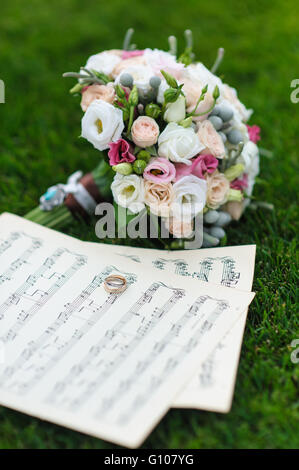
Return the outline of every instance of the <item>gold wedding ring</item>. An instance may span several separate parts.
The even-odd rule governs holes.
[[[125,277],[120,275],[114,274],[105,278],[104,285],[106,292],[113,294],[117,294],[121,293],[125,291],[127,287],[127,282]]]

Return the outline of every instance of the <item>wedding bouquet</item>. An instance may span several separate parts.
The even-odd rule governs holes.
[[[170,51],[154,49],[137,50],[130,45],[132,30],[128,30],[122,49],[104,51],[91,56],[79,73],[67,72],[64,76],[77,78],[78,82],[70,91],[81,96],[81,107],[83,112],[81,136],[89,141],[99,152],[99,166],[86,176],[77,172],[70,177],[67,184],[53,186],[41,197],[40,206],[28,214],[27,218],[51,227],[60,227],[71,220],[71,214],[87,219],[88,214],[94,214],[95,208],[99,202],[113,200],[115,207],[120,206],[126,210],[130,218],[143,212],[157,216],[169,230],[173,242],[181,241],[194,235],[194,220],[198,214],[203,214],[203,246],[215,246],[225,239],[224,227],[232,220],[238,220],[249,203],[259,168],[259,150],[256,143],[260,138],[258,126],[246,124],[252,113],[238,98],[236,90],[222,81],[215,73],[222,59],[224,49],[219,49],[214,66],[209,70],[200,62],[195,61],[192,49],[192,36],[189,30],[185,31],[186,50],[177,58],[177,40],[172,35],[169,39]]]

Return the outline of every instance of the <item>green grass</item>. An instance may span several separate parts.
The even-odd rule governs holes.
[[[97,165],[97,151],[89,144],[79,138],[81,113],[78,100],[67,93],[73,81],[60,78],[64,71],[78,69],[93,52],[122,46],[123,32],[132,25],[136,31],[134,39],[140,48],[153,47],[167,48],[167,35],[174,34],[180,37],[187,26],[194,31],[196,56],[209,66],[214,60],[217,48],[223,46],[227,52],[221,70],[227,82],[238,88],[240,97],[255,113],[251,121],[262,128],[262,146],[274,152],[274,159],[261,159],[261,177],[265,182],[256,186],[255,197],[275,204],[275,212],[248,211],[240,222],[228,230],[229,244],[257,243],[257,254],[254,290],[258,292],[249,312],[232,411],[227,415],[189,410],[171,410],[143,445],[149,448],[298,448],[298,394],[299,366],[290,361],[290,342],[299,337],[296,298],[296,251],[295,238],[298,233],[296,203],[298,184],[298,116],[299,106],[290,102],[290,81],[298,77],[297,4],[295,0],[208,1],[190,0],[139,1],[126,2],[119,0],[108,1],[54,0],[50,2],[11,0],[1,5],[0,77],[6,83],[6,104],[0,105],[1,123],[0,156],[0,211],[8,211],[23,215],[35,206],[40,195],[50,184],[65,180],[70,173],[78,169],[87,171]],[[0,448],[113,448],[111,444],[2,408],[0,412]],[[93,238],[92,231],[75,225],[67,232],[82,238]]]

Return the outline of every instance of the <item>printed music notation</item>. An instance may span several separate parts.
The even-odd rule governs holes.
[[[158,251],[126,247],[125,253],[121,252],[123,247],[117,247],[116,252],[121,256],[125,256],[140,263],[140,258],[155,268],[169,273],[173,272],[178,275],[216,284],[247,290],[251,289],[253,275],[255,254],[255,245],[236,247],[198,250],[191,252],[163,252],[163,256],[157,256]],[[203,363],[193,379],[185,388],[175,400],[174,406],[206,409],[224,412],[228,412],[233,398],[234,384],[246,318],[246,311],[243,316],[234,328],[226,335],[207,359]],[[183,257],[178,257],[179,253]]]
[[[169,409],[183,384],[195,375],[201,362],[217,347],[223,335],[233,327],[254,295],[222,287],[216,288],[191,276],[174,275],[145,263],[141,252],[128,257],[121,254],[115,255],[115,247],[81,242],[6,213],[0,217],[0,248],[0,276],[0,339],[6,348],[4,364],[0,364],[0,403],[66,426],[121,444],[133,447],[140,445],[153,427]],[[126,277],[128,287],[121,295],[108,294],[102,286],[107,275],[118,272]]]

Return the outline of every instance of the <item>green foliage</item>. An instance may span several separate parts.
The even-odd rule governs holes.
[[[226,53],[218,72],[226,82],[238,89],[240,99],[255,111],[251,121],[262,128],[261,146],[274,152],[273,160],[262,156],[260,181],[255,190],[255,198],[275,204],[275,211],[248,210],[240,222],[231,225],[228,231],[228,245],[257,243],[257,253],[254,290],[258,293],[249,311],[232,410],[227,415],[189,410],[171,410],[144,443],[147,448],[298,448],[298,394],[299,366],[290,362],[290,342],[299,337],[297,304],[296,243],[298,214],[295,194],[298,188],[298,106],[290,101],[290,83],[298,70],[297,7],[295,0],[253,0],[244,3],[236,0],[206,2],[173,0],[147,2],[136,0],[131,4],[118,0],[111,2],[97,2],[73,0],[32,1],[12,0],[1,4],[0,37],[1,78],[6,84],[6,103],[0,105],[1,123],[0,157],[1,161],[0,184],[0,209],[23,215],[36,206],[39,196],[52,184],[65,181],[77,168],[87,173],[99,163],[99,152],[83,139],[79,139],[81,112],[78,97],[69,96],[70,81],[60,77],[65,70],[79,70],[89,55],[107,49],[121,47],[124,33],[131,26],[135,28],[134,41],[140,49],[147,47],[168,48],[167,36],[172,34],[178,37],[178,55],[184,51],[183,31],[188,27],[193,31],[194,40],[193,51],[197,59],[209,66],[213,63],[218,47],[225,47]],[[113,448],[111,444],[30,417],[1,407],[0,412],[0,448]],[[95,242],[94,226],[86,227],[75,222],[65,233]],[[128,239],[115,242],[129,244]]]

